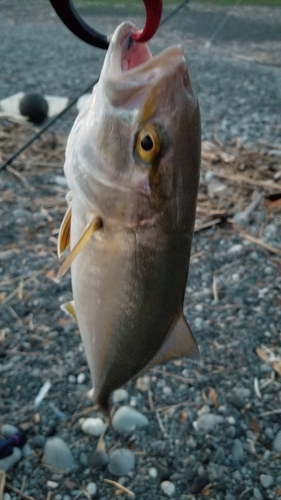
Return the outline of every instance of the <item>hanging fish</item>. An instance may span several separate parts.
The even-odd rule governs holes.
[[[137,29],[131,22],[124,22],[117,28],[112,37],[98,83],[77,118],[69,137],[66,151],[65,174],[71,193],[71,200],[59,234],[58,249],[60,257],[69,246],[70,250],[58,273],[61,277],[71,265],[74,301],[64,307],[77,319],[92,377],[94,400],[107,410],[110,393],[135,376],[162,362],[184,356],[196,362],[200,360],[199,352],[183,313],[183,306],[194,225],[199,176],[201,135],[198,101],[191,87],[185,60],[180,46],[173,46],[153,57],[146,43],[137,43],[131,36]]]

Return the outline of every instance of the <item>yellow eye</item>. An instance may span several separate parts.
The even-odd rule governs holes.
[[[146,125],[136,136],[135,149],[140,159],[146,163],[151,163],[156,160],[160,153],[162,145],[158,130],[154,126],[150,125]]]

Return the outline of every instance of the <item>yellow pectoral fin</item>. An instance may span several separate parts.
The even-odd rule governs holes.
[[[62,311],[69,315],[76,320],[77,320],[76,314],[74,301],[71,301],[61,305],[60,307]]]
[[[62,277],[67,271],[70,267],[76,257],[81,251],[94,233],[96,231],[102,227],[103,223],[100,217],[96,216],[92,222],[88,225],[78,242],[67,256],[61,266],[58,272],[58,278]]]
[[[70,245],[70,236],[71,214],[71,204],[70,204],[64,217],[61,225],[58,238],[57,251],[58,256],[60,259],[62,255]]]

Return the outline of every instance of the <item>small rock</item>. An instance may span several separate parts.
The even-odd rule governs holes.
[[[136,384],[136,388],[142,392],[145,392],[149,390],[150,386],[150,377],[146,375],[145,376],[137,378]]]
[[[260,490],[258,490],[260,489],[256,487],[253,489],[253,493],[255,500],[263,500],[263,496]]]
[[[81,372],[83,373],[79,373],[79,375],[77,377],[77,383],[79,384],[83,384],[85,381],[86,377],[85,373]]]
[[[243,398],[238,394],[237,393],[233,393],[229,398],[229,402],[234,406],[239,409],[240,409],[244,408],[246,403],[245,402]]]
[[[83,451],[79,454],[79,462],[85,467],[87,467],[89,464],[89,462],[87,454]]]
[[[97,486],[95,482],[92,482],[87,485],[86,489],[89,495],[92,497],[95,495],[96,495],[97,491]]]
[[[234,245],[228,249],[227,253],[230,254],[238,253],[242,251],[243,249],[243,245],[241,244],[236,244]]]
[[[10,494],[8,493],[4,493],[3,500],[12,500],[12,498]]]
[[[3,424],[1,427],[1,432],[0,432],[3,437],[7,438],[19,432],[19,429],[13,425],[9,424]]]
[[[243,446],[240,440],[238,439],[234,439],[233,445],[232,448],[232,456],[233,462],[239,462],[243,461],[243,457],[244,453]]]
[[[92,456],[91,463],[92,467],[95,468],[102,468],[106,466],[108,464],[109,460],[108,454],[104,451],[100,450],[95,450],[95,451]]]
[[[199,494],[208,483],[209,485],[209,477],[207,476],[197,476],[191,484],[190,484],[188,493],[189,492],[191,494]]]
[[[54,481],[48,480],[46,484],[48,485],[46,486],[52,489],[56,489],[59,485],[58,483]]]
[[[261,474],[260,477],[260,481],[262,485],[265,489],[269,488],[273,485],[274,481],[274,479],[271,475],[265,474]]]
[[[30,445],[27,442],[22,448],[22,450],[21,448],[23,458],[27,458],[32,452]]]
[[[213,429],[217,424],[223,423],[224,419],[222,416],[207,413],[207,414],[200,415],[198,419],[193,424],[196,430],[197,429],[201,429],[205,431],[209,431]]]
[[[121,448],[114,451],[113,452],[110,457],[108,467],[109,472],[117,476],[123,476],[128,474],[134,468],[135,464],[135,457],[133,453],[129,449],[125,448]]]
[[[100,418],[86,418],[83,422],[81,426],[82,431],[87,434],[99,437],[102,433],[104,431],[105,425],[102,419]]]
[[[54,436],[46,439],[44,448],[45,462],[46,464],[58,469],[65,471],[71,470],[74,464],[74,460],[71,452],[66,443],[59,437]]]
[[[175,491],[175,484],[170,481],[163,481],[160,485],[161,489],[163,492],[165,494],[170,497],[174,495]]]
[[[20,460],[22,456],[22,452],[21,452],[20,448],[15,447],[12,454],[8,456],[1,459],[0,460],[0,470],[4,470],[5,471],[9,470],[12,466]]]
[[[148,472],[150,477],[150,478],[155,479],[157,478],[158,474],[158,472],[156,468],[152,467],[151,467]]]
[[[125,401],[128,400],[129,396],[129,394],[127,390],[120,388],[122,389],[118,389],[113,392],[112,399],[114,404],[117,404]]]
[[[115,413],[112,419],[112,425],[115,430],[121,434],[128,434],[134,432],[138,428],[143,428],[147,427],[149,422],[147,418],[142,414],[136,410],[128,406],[121,406]]]
[[[276,435],[273,442],[273,449],[278,452],[281,452],[281,429]]]

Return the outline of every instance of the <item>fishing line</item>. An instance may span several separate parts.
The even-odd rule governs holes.
[[[231,15],[234,11],[238,4],[239,4],[243,1],[241,0],[237,0],[235,4],[233,6],[229,11],[218,25],[213,32],[213,33],[210,38],[206,41],[205,46],[205,48],[209,48],[211,45],[212,41],[216,38],[217,34],[221,31],[222,28],[226,23]]]
[[[29,147],[47,130],[70,110],[76,103],[79,98],[84,94],[90,91],[94,85],[98,82],[99,78],[98,78],[93,82],[76,97],[70,101],[66,108],[57,115],[52,119],[50,120],[33,136],[22,146],[2,164],[0,166],[0,170],[5,169],[8,165],[12,164],[17,157]],[[174,16],[183,8],[184,8],[190,0],[184,0],[168,14],[164,17],[159,26],[161,26],[171,19]],[[215,37],[223,25],[231,14],[232,10],[243,0],[237,0],[237,1],[233,8],[227,13],[225,18],[214,31],[207,43],[211,44],[211,42]]]

